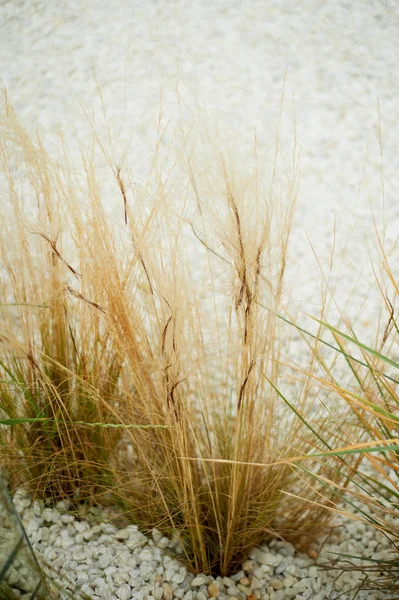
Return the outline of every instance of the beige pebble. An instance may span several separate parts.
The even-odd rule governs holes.
[[[283,583],[285,588],[289,588],[293,586],[297,581],[297,579],[291,575],[290,574],[284,578]]]
[[[212,582],[208,587],[208,591],[209,597],[213,598],[217,598],[219,596],[220,592],[220,590],[216,583]]]
[[[275,590],[279,590],[283,588],[284,586],[283,582],[281,580],[277,579],[271,579],[269,583],[274,589]]]
[[[244,572],[248,573],[253,571],[255,567],[255,563],[253,561],[249,560],[248,560],[243,563],[242,568]]]
[[[173,598],[173,592],[169,584],[168,583],[164,583],[163,586],[163,600],[172,600]]]

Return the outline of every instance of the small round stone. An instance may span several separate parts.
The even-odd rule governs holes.
[[[220,594],[220,590],[218,585],[214,582],[212,582],[208,587],[208,593],[210,598],[217,598]]]
[[[283,588],[284,587],[283,582],[279,579],[273,579],[269,582],[273,589],[275,590],[279,590]]]
[[[173,598],[173,592],[171,587],[168,583],[164,583],[163,586],[163,600],[172,600]]]
[[[191,583],[191,586],[194,587],[199,587],[204,584],[206,583],[206,578],[204,575],[200,575],[196,577],[195,577]]]
[[[130,586],[127,584],[123,584],[116,590],[115,594],[119,600],[130,600],[132,591],[131,590]]]

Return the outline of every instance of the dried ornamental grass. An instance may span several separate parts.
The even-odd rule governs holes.
[[[271,168],[262,176],[258,156],[246,173],[239,172],[234,162],[217,150],[205,164],[193,155],[185,138],[183,159],[164,176],[155,157],[149,181],[140,187],[125,164],[123,171],[111,163],[116,198],[120,198],[119,215],[105,205],[95,165],[95,152],[105,150],[102,142],[82,151],[83,176],[74,166],[65,147],[57,160],[48,155],[40,138],[29,138],[5,98],[1,124],[0,157],[7,190],[6,217],[2,219],[1,342],[3,347],[0,386],[2,467],[11,484],[28,483],[38,496],[100,502],[110,501],[122,504],[127,514],[147,532],[154,527],[181,539],[185,559],[196,572],[232,573],[252,547],[275,535],[306,548],[332,518],[326,508],[334,506],[337,491],[333,485],[327,490],[292,460],[308,456],[307,469],[344,486],[352,472],[352,457],[337,462],[335,456],[326,456],[323,462],[310,456],[347,442],[347,436],[309,390],[309,378],[293,389],[288,383],[281,355],[283,332],[276,314],[283,301],[288,242],[297,191],[298,173],[295,148],[292,171],[288,177],[278,175],[278,145]],[[312,422],[324,431],[321,437]]]

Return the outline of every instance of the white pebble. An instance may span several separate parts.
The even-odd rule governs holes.
[[[115,534],[115,538],[120,541],[124,541],[129,539],[130,535],[130,533],[128,529],[121,529],[123,530],[118,530]]]
[[[174,575],[173,574],[172,581],[173,582],[177,584],[182,584],[185,579],[185,575],[180,573],[178,573]]]
[[[98,588],[102,588],[106,583],[105,579],[101,577],[96,577],[95,579],[91,581],[91,585],[94,589]]]
[[[127,584],[123,584],[116,590],[115,595],[121,600],[130,600],[131,595],[132,591],[130,586]]]
[[[67,514],[62,514],[60,517],[61,522],[65,524],[67,524],[74,523],[75,519],[73,515]]]
[[[318,576],[318,570],[316,566],[311,566],[308,571],[308,576],[311,578],[315,578],[315,580]]]
[[[109,567],[113,560],[113,558],[106,554],[104,554],[99,558],[98,563],[99,567],[102,569]]]
[[[253,576],[251,580],[251,587],[253,590],[260,589],[264,586],[262,584],[257,577]]]
[[[196,577],[195,577],[191,583],[191,586],[194,587],[199,587],[204,584],[206,583],[206,578],[204,575],[200,575]]]
[[[157,587],[159,588],[156,588],[153,594],[155,599],[156,600],[162,600],[164,593],[164,591],[162,587]]]
[[[80,563],[85,562],[83,563],[87,562],[88,556],[86,552],[82,551],[80,552],[78,552],[74,553],[73,557],[76,562]]]
[[[299,578],[301,573],[299,568],[295,565],[289,565],[285,570],[286,573],[293,576],[297,578]]]
[[[258,561],[260,564],[264,564],[270,566],[276,567],[277,566],[282,562],[283,558],[282,556],[266,553],[260,553],[258,557]]]

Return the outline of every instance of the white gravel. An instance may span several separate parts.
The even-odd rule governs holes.
[[[396,239],[399,221],[399,120],[398,116],[399,68],[399,4],[394,0],[253,0],[246,2],[227,0],[116,1],[4,0],[0,3],[0,76],[18,112],[32,129],[38,123],[53,136],[61,125],[69,140],[87,141],[90,131],[81,107],[93,118],[100,134],[106,134],[96,82],[102,90],[116,162],[126,156],[139,178],[144,174],[153,150],[161,91],[164,123],[170,118],[172,132],[179,115],[176,89],[181,97],[181,116],[188,126],[199,114],[214,118],[230,141],[250,146],[255,126],[260,146],[267,151],[273,146],[284,76],[287,69],[281,137],[288,161],[293,140],[291,101],[295,104],[297,139],[301,147],[302,182],[291,241],[291,258],[287,272],[292,290],[292,308],[317,314],[320,304],[317,293],[321,277],[312,250],[327,267],[335,228],[336,268],[330,281],[339,302],[346,302],[350,289],[355,291],[345,313],[358,318],[366,333],[376,318],[380,297],[377,287],[369,290],[372,274],[368,251],[373,234],[372,206],[379,226],[387,218],[387,247]],[[67,578],[76,599],[84,589],[90,598],[108,600],[138,598],[205,600],[211,592],[220,598],[243,598],[252,592],[255,598],[269,599],[298,598],[350,598],[339,590],[358,586],[357,574],[343,575],[333,585],[307,557],[296,554],[290,546],[275,543],[251,554],[252,565],[227,581],[191,574],[164,553],[169,541],[154,534],[149,541],[133,526],[119,532],[109,525],[89,525],[47,507],[44,511],[37,502],[30,508],[28,498],[15,499],[34,546],[63,585]],[[337,537],[337,548],[374,555],[380,540],[370,531],[363,531],[356,523],[347,523]],[[383,141],[384,203],[382,197],[380,148],[377,135],[379,101]],[[357,598],[383,598],[364,591]],[[392,256],[392,267],[399,267],[398,256]],[[324,553],[336,547],[326,544]],[[162,150],[171,138],[166,136]]]
[[[60,501],[55,509],[37,501],[31,502],[29,495],[20,489],[14,496],[14,502],[43,570],[59,589],[61,599],[126,600],[171,600],[175,598],[186,600],[205,600],[212,597],[221,600],[281,600],[288,599],[307,600],[348,599],[369,600],[386,599],[392,596],[385,592],[358,591],[366,576],[360,572],[344,572],[339,569],[329,571],[319,566],[307,555],[296,552],[290,544],[276,541],[253,550],[238,572],[229,577],[215,577],[190,573],[178,560],[181,549],[177,541],[168,539],[155,529],[149,537],[144,536],[134,524],[121,529],[110,523],[110,517],[117,515],[108,509],[86,519],[79,520],[67,512],[67,505]],[[336,552],[375,558],[390,557],[383,538],[362,523],[352,521],[337,529],[323,542],[318,564],[337,564]],[[10,519],[0,515],[0,564],[9,551],[9,539],[13,534]],[[22,581],[26,588],[28,580],[21,562],[13,565],[8,574],[14,584]],[[29,594],[20,596],[25,600],[29,599]]]

